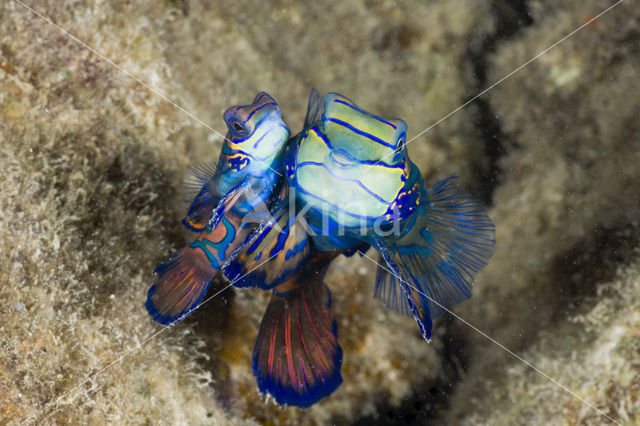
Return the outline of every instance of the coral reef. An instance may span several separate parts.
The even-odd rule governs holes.
[[[189,329],[175,329],[145,343],[145,350],[132,350],[160,328],[148,321],[141,305],[150,271],[175,237],[175,224],[168,207],[174,204],[185,159],[174,151],[183,144],[178,131],[187,120],[139,85],[41,21],[15,2],[0,5],[0,64],[0,133],[3,182],[0,194],[0,252],[0,284],[2,348],[0,354],[0,422],[22,421],[69,391],[56,405],[42,412],[39,421],[47,423],[143,423],[156,418],[172,423],[191,419],[226,418],[209,393],[210,374],[199,367],[198,360],[205,356],[199,341]],[[100,50],[117,60],[115,52],[135,46],[139,56],[118,61],[129,70],[155,81],[160,90],[172,90],[162,84],[163,62],[156,54],[160,45],[151,28],[141,24],[125,34],[98,9],[80,11],[72,4],[42,2],[33,5],[62,25],[74,19],[74,14],[80,12],[87,18],[73,29],[77,36],[91,41],[89,34],[109,33]],[[111,365],[117,363],[85,384],[85,378]]]
[[[608,420],[523,365],[450,314],[436,323],[434,341],[427,345],[418,334],[414,321],[390,311],[372,297],[375,265],[366,259],[339,258],[328,273],[344,353],[343,384],[335,394],[307,410],[280,407],[258,395],[248,361],[267,298],[266,292],[224,290],[183,322],[168,330],[150,321],[143,306],[153,267],[192,236],[181,228],[181,183],[187,164],[217,157],[222,137],[161,98],[161,92],[216,130],[223,130],[222,113],[229,105],[249,102],[260,89],[277,98],[294,132],[302,122],[310,86],[343,93],[370,111],[407,120],[411,138],[609,6],[594,0],[580,2],[447,0],[398,2],[379,0],[332,1],[311,3],[190,0],[151,2],[28,1],[24,2],[150,86],[146,88],[12,0],[0,3],[0,210],[0,423],[19,423],[36,414],[41,423],[304,424],[392,421],[510,424],[527,423],[599,424]],[[640,151],[639,11],[626,1],[409,144],[410,152],[429,183],[458,171],[463,186],[493,206],[490,213],[497,226],[497,249],[492,263],[479,275],[472,300],[455,308],[455,312],[622,422],[638,422],[638,329],[640,261],[635,250],[640,244],[640,170],[636,165]]]
[[[496,223],[498,244],[495,255],[474,288],[475,303],[465,304],[456,312],[516,352],[533,343],[552,339],[562,343],[572,333],[582,333],[583,328],[562,325],[594,303],[597,285],[612,280],[618,265],[629,262],[640,240],[640,169],[634,165],[640,151],[640,129],[637,118],[640,114],[640,64],[638,36],[639,11],[630,4],[623,3],[492,90],[489,95],[490,104],[512,141],[500,161],[502,184],[495,189],[492,216]],[[551,6],[546,2],[530,2],[534,25],[524,30],[512,41],[502,44],[492,59],[490,80],[496,81],[590,19],[606,7],[602,2],[592,1]],[[451,402],[449,416],[491,405],[481,397],[495,392],[495,379],[503,376],[505,362],[517,362],[481,335],[461,325],[459,331],[467,334],[473,351],[468,376]],[[555,386],[553,394],[535,400],[546,402],[536,410],[538,419],[544,418],[544,410],[554,415],[558,412],[557,400],[565,400],[567,393]],[[522,392],[510,393],[511,401],[519,407],[536,403],[530,397],[534,390],[523,385],[533,373],[519,380]],[[624,381],[634,357],[627,358],[628,365],[620,369],[611,351],[613,367],[608,371],[610,382]],[[584,346],[585,357],[591,351],[602,351],[602,357],[610,357],[606,346]],[[538,351],[530,350],[535,359],[546,360],[545,346],[540,343]],[[637,312],[637,301],[621,298],[620,303]],[[613,320],[598,335],[603,336],[616,331]],[[519,423],[514,410],[510,421],[502,417],[503,424]],[[635,400],[627,409],[638,414],[640,407]],[[598,366],[593,359],[584,369],[593,372]],[[579,353],[583,341],[577,341],[572,349]],[[567,412],[566,422],[579,421]],[[610,400],[597,398],[606,407],[614,397]],[[577,362],[565,354],[567,364]],[[612,408],[612,416],[621,413]]]
[[[638,395],[640,394],[640,263],[637,257],[630,266],[622,268],[612,281],[598,286],[596,292],[589,300],[591,307],[583,313],[571,316],[554,327],[550,327],[540,332],[536,343],[523,354],[524,358],[620,423],[625,424],[637,424],[640,419]],[[465,424],[578,424],[598,425],[613,422],[580,400],[538,373],[521,363],[514,363],[501,371],[499,376],[481,399],[473,411],[459,422]]]

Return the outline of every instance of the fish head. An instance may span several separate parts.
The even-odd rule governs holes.
[[[369,228],[377,222],[401,219],[408,214],[399,207],[399,201],[406,199],[407,184],[414,167],[406,152],[406,123],[400,119],[388,119],[374,115],[362,109],[349,99],[337,93],[328,93],[324,100],[324,112],[321,118],[302,133],[298,141],[294,167],[287,163],[287,175],[291,186],[295,187],[303,204],[308,206],[309,215],[319,223],[319,216],[328,216],[331,222],[346,228]]]
[[[218,166],[219,174],[220,192],[225,193],[247,179],[257,180],[264,179],[266,183],[273,181],[279,174],[281,158],[290,136],[290,130],[282,118],[280,109],[277,103],[271,96],[264,92],[259,92],[251,104],[231,107],[224,114],[224,118],[228,131],[223,147]]]
[[[324,112],[320,121],[321,129],[331,142],[333,147],[348,152],[357,160],[366,164],[374,162],[393,167],[403,166],[404,162],[407,126],[402,119],[385,118],[372,114],[357,106],[353,101],[338,93],[328,93],[324,100]]]

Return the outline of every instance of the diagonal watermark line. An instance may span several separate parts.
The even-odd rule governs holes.
[[[43,20],[48,24],[62,33],[80,45],[88,50],[99,58],[108,63],[138,83],[158,96],[162,99],[193,119],[212,132],[218,135],[226,140],[226,136],[219,132],[207,124],[192,113],[170,99],[161,92],[148,84],[129,71],[114,62],[67,31],[53,22],[51,19],[32,8],[20,0],[13,0]],[[267,164],[256,158],[256,160],[262,163],[278,175],[283,176],[280,172],[272,168]]]
[[[496,340],[481,330],[415,287],[403,280],[388,269],[367,255],[363,253],[363,256],[393,275],[400,281],[404,283],[428,299],[475,331],[483,336],[518,360],[523,363],[591,408],[616,424],[621,425],[621,423],[611,417],[601,410],[591,402],[581,397],[575,392],[522,357],[518,355]],[[532,58],[515,69],[458,107],[453,110],[406,142],[408,144],[459,111],[503,82],[551,50],[577,33],[622,3],[625,0],[619,0],[607,8],[603,11],[540,52]],[[358,179],[365,175],[370,167],[373,167],[385,159],[395,154],[389,153],[363,171],[358,177]]]
[[[540,52],[532,58],[515,69],[488,87],[477,94],[467,101],[444,116],[417,134],[406,142],[405,147],[411,142],[427,132],[442,122],[482,96],[542,56],[580,31],[591,24],[599,18],[609,12],[620,4],[626,0],[618,0],[618,1],[594,17],[593,17],[580,26],[557,41],[550,46]],[[375,166],[384,160],[394,155],[394,153],[392,152],[383,157],[375,163],[369,166],[359,177],[361,177],[366,174],[369,167],[373,167]]]
[[[424,296],[429,300],[483,336],[521,362],[528,366],[551,382],[558,386],[614,423],[621,425],[621,423],[612,418],[589,401],[581,397],[574,391],[537,367],[522,357],[518,355],[496,340],[475,326],[423,292],[404,280],[389,269],[378,262],[363,252],[362,255],[391,274],[398,280]]]
[[[70,38],[119,70],[178,109],[198,122],[211,131],[225,138],[223,135],[202,121],[193,114],[171,100],[156,89],[150,86],[130,72],[118,65],[65,30],[57,25],[48,18],[30,7],[20,0],[14,0],[18,3]],[[558,45],[563,42],[624,1],[620,0],[614,4],[529,60],[499,80],[410,139],[407,143],[411,142],[492,89]],[[510,350],[488,335],[408,283],[396,276],[400,280],[420,293],[449,313],[537,372],[575,397],[615,423],[621,424],[599,409],[593,404],[582,398],[573,391]],[[82,382],[28,418],[22,423],[27,423],[33,420],[43,412],[85,384],[141,347],[147,342],[168,329],[186,317],[182,317],[156,332],[97,372],[89,376]],[[197,306],[194,311],[234,284],[235,280]],[[255,267],[237,280],[239,280],[271,259],[274,255]],[[391,273],[392,272],[365,254],[367,258]],[[387,157],[387,156],[370,166],[374,166]],[[280,176],[281,173],[271,169]]]
[[[146,343],[183,320],[211,300],[232,286],[237,282],[279,254],[276,253],[251,269],[243,275],[239,277],[211,296],[195,307],[192,311],[160,329],[152,334],[98,371],[89,375],[82,381],[74,387],[57,398],[53,401],[48,403],[42,408],[20,423],[24,425],[33,421],[44,412],[52,406],[57,404],[63,399],[74,392],[82,386],[92,380],[99,375],[122,360],[130,354],[141,348]]]
[[[114,67],[160,97],[166,102],[172,105],[201,124],[212,132],[220,136],[224,139],[225,136],[208,125],[200,119],[170,99],[158,90],[143,81],[135,75],[111,60],[76,37],[56,24],[50,19],[19,0],[14,0],[50,25],[88,50],[101,59]]]
[[[548,52],[574,35],[586,27],[590,25],[596,20],[623,2],[625,0],[618,0],[618,1],[594,17],[593,17],[577,28],[556,42],[539,53],[535,56],[488,87],[474,96],[463,104],[446,115],[407,141],[407,144],[419,137],[441,122],[465,107],[497,86]]]

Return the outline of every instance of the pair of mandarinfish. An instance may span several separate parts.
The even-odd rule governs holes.
[[[469,298],[474,275],[488,263],[495,245],[495,227],[482,206],[455,186],[451,177],[426,189],[418,167],[410,161],[406,148],[406,124],[403,120],[382,118],[365,111],[340,94],[328,93],[323,100],[314,88],[311,93],[303,131],[292,138],[275,101],[265,93],[259,93],[250,105],[229,108],[224,117],[229,130],[216,169],[196,174],[194,198],[182,224],[201,235],[156,268],[157,279],[148,292],[146,307],[155,320],[166,325],[177,321],[196,308],[219,270],[236,286],[273,290],[271,299],[263,318],[252,356],[252,369],[261,392],[271,394],[278,403],[306,407],[331,394],[341,384],[342,351],[337,340],[337,324],[331,311],[331,294],[322,279],[331,261],[341,254],[348,256],[375,248],[382,259],[377,271],[375,296],[392,308],[414,318],[424,338],[431,339],[432,320],[453,305]]]

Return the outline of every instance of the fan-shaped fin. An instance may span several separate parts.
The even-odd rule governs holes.
[[[436,318],[443,314],[443,308],[448,308],[471,297],[471,287],[475,274],[485,266],[492,255],[495,244],[495,227],[482,206],[470,196],[455,186],[452,177],[437,183],[423,192],[418,213],[414,220],[409,219],[409,224],[403,236],[396,240],[392,238],[382,238],[382,245],[387,253],[380,252],[387,262],[393,264],[394,275],[379,267],[376,282],[375,297],[380,298],[389,307],[406,314],[411,312],[403,296],[404,291],[399,283],[398,277],[403,279],[411,292],[419,296],[414,297],[414,304],[422,298],[427,305],[423,309],[430,312],[431,318]]]
[[[185,316],[199,305],[211,283],[217,273],[217,269],[213,268],[204,253],[198,249],[186,246],[168,258],[153,271],[158,277],[149,290],[147,300],[145,305],[149,313],[155,321],[167,325],[176,321]]]
[[[334,392],[342,381],[340,370],[342,358],[342,351],[337,341],[337,324],[331,311],[331,296],[327,287],[322,281],[326,266],[307,281],[281,295],[275,291],[263,318],[252,357],[252,367],[260,392],[272,395],[279,404],[308,407]]]

